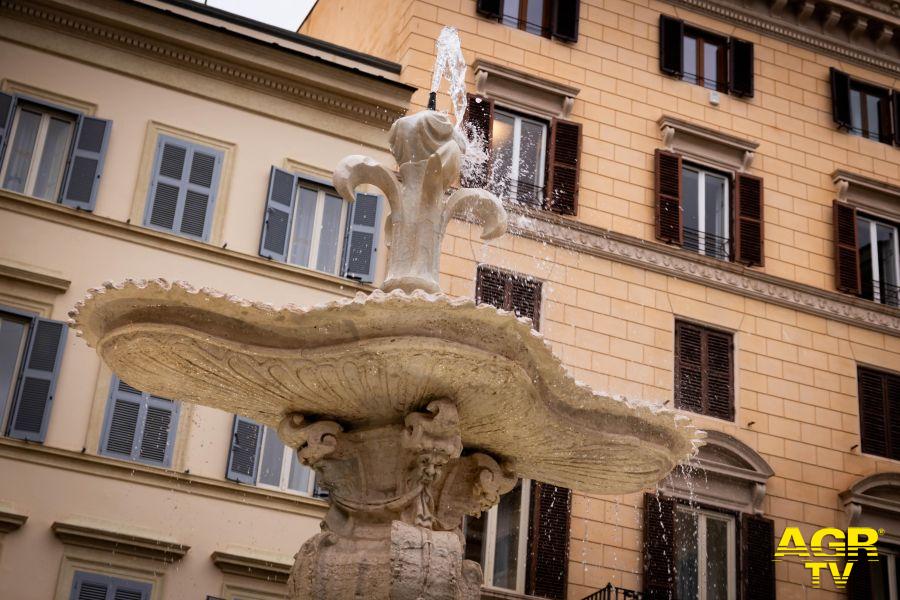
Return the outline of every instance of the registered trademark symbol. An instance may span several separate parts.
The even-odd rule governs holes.
[[[884,535],[885,531],[883,528],[879,528],[878,531],[879,535]]]

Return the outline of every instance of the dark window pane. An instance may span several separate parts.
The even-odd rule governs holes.
[[[677,595],[678,600],[699,600],[699,576],[698,572],[699,566],[698,555],[698,514],[678,509],[675,514],[675,555],[676,571],[675,575]]]
[[[716,89],[718,84],[719,60],[719,45],[712,43],[705,40],[703,46],[704,50],[703,65],[703,70],[704,86],[711,89]]]
[[[10,405],[17,375],[24,348],[28,326],[27,321],[6,315],[0,315],[0,426],[3,426],[6,408]]]
[[[542,34],[543,21],[544,5],[543,0],[527,0],[526,11],[526,31],[539,35]]]
[[[477,562],[483,566],[485,562],[485,549],[487,518],[487,511],[477,517],[467,516],[464,519],[463,529],[465,540],[465,559]]]
[[[697,40],[694,36],[684,35],[683,58],[683,71],[685,78],[689,81],[696,83],[699,78],[697,52]]]
[[[699,172],[692,169],[684,168],[682,172],[682,216],[684,232],[683,244],[685,248],[696,251],[699,249],[699,242],[698,233],[700,229],[699,202],[700,187],[699,182]]]
[[[707,558],[706,575],[706,600],[728,600],[728,523],[721,519],[706,517],[706,554]]]
[[[878,96],[866,94],[866,107],[867,129],[865,136],[877,141],[880,140],[880,119],[879,104],[880,100]]]
[[[520,480],[514,489],[509,493],[501,497],[497,512],[496,541],[494,557],[494,563],[493,586],[514,590],[516,586],[517,574],[517,564],[520,532],[519,528],[522,490]]]
[[[851,116],[851,126],[854,131],[859,133],[863,131],[862,113],[863,101],[862,94],[859,90],[851,89],[850,94]]]

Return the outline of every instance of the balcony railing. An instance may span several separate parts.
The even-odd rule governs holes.
[[[499,196],[515,201],[521,204],[538,208],[542,208],[544,204],[544,185],[539,186],[529,182],[508,179],[497,185],[493,186],[491,190]]]
[[[691,250],[712,257],[722,260],[730,260],[730,240],[724,237],[718,236],[687,227],[683,227],[683,248]]]
[[[900,287],[881,281],[875,280],[872,284],[873,299],[877,302],[894,307],[900,307]]]
[[[610,583],[606,587],[593,593],[582,600],[643,600],[643,593],[623,588],[619,588]]]

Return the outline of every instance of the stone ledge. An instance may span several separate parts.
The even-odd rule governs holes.
[[[191,547],[150,531],[133,529],[91,520],[74,519],[67,521],[55,521],[50,528],[64,544],[75,545],[171,563],[182,559]]]
[[[0,277],[4,277],[10,279],[34,285],[45,288],[53,292],[60,293],[68,290],[71,284],[70,280],[39,271],[27,265],[23,265],[17,264],[5,258],[0,258]]]
[[[5,534],[17,530],[23,526],[28,519],[27,515],[17,513],[12,507],[6,504],[0,504],[0,534]]]
[[[233,548],[222,551],[215,551],[211,554],[211,558],[216,567],[224,573],[228,573],[246,577],[279,583],[286,583],[294,563],[291,557],[279,555],[247,548]]]
[[[732,170],[746,171],[754,158],[758,143],[727,134],[711,128],[665,114],[657,123],[663,138],[663,143],[667,150],[706,162],[710,160]]]

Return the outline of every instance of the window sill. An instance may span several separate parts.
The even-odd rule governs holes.
[[[21,214],[138,244],[151,248],[170,252],[274,279],[333,293],[339,296],[352,297],[358,292],[372,292],[372,286],[347,279],[263,258],[259,256],[231,250],[101,216],[91,212],[81,211],[0,189],[0,210]]]

